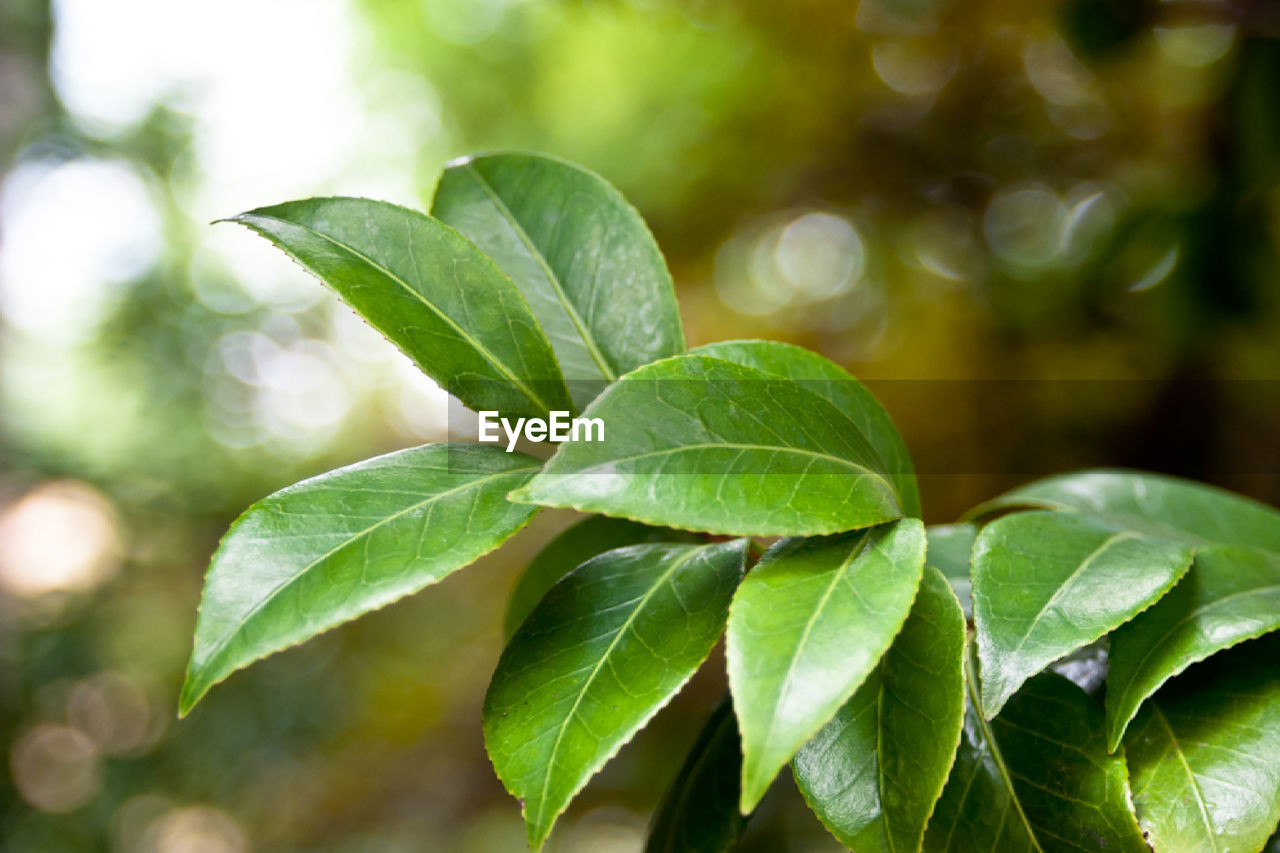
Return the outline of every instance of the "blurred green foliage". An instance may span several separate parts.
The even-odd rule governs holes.
[[[439,436],[445,401],[299,272],[208,220],[293,196],[366,193],[424,206],[447,157],[498,146],[546,150],[591,166],[621,187],[650,221],[674,271],[692,344],[752,335],[794,340],[845,363],[884,398],[917,458],[929,521],[942,521],[1025,476],[1089,464],[1128,464],[1194,476],[1280,503],[1280,110],[1280,15],[1273,3],[1122,0],[963,4],[948,0],[723,0],[345,0],[217,5],[6,0],[0,14],[0,516],[0,846],[17,851],[499,851],[523,849],[519,812],[494,779],[482,750],[477,709],[501,643],[502,595],[532,552],[508,548],[424,594],[238,675],[182,724],[173,715],[205,561],[236,510],[276,487],[343,462]],[[645,820],[682,760],[657,744],[690,744],[724,685],[716,662],[576,802],[554,844],[558,850],[638,850]],[[775,791],[742,848],[767,851],[831,849],[816,820]],[[531,549],[570,520],[547,514],[521,549]]]

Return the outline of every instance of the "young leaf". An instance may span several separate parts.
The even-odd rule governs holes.
[[[549,410],[570,410],[571,404],[550,345],[517,287],[493,262],[453,229],[423,214],[386,203],[354,198],[326,198],[298,201],[250,211],[230,219],[266,237],[323,282],[447,390],[473,409],[497,410],[507,414],[545,417]]]
[[[906,620],[921,578],[926,546],[923,525],[917,520],[904,520],[866,530],[822,539],[789,539],[779,542],[764,555],[735,594],[727,634],[728,674],[744,745],[741,809],[744,814],[754,809],[781,768],[823,727],[866,679]]]
[[[911,458],[894,423],[881,404],[870,391],[840,366],[816,353],[794,345],[770,341],[744,340],[713,343],[696,348],[690,352],[738,363],[792,380],[831,402],[852,421],[876,454],[879,467],[886,472],[893,483],[905,517],[921,517],[919,490]]]
[[[984,715],[992,719],[1025,680],[1067,654],[1103,636],[1163,596],[1188,570],[1195,550],[1189,545],[1163,537],[1145,536],[1111,520],[1091,514],[1035,511],[1012,514],[989,524],[979,534],[973,552],[973,597]]]
[[[506,491],[528,479],[538,466],[537,459],[471,444],[440,444],[398,451],[305,480],[273,494],[249,508],[230,529],[214,555],[206,580],[195,633],[194,648],[179,703],[183,715],[215,684],[250,663],[423,588],[480,557],[523,527],[534,513],[505,500]]]
[[[1007,509],[1032,508],[1085,512],[1103,515],[1144,534],[1163,535],[1198,545],[1214,543],[1251,546],[1280,553],[1280,513],[1268,506],[1224,490],[1186,480],[1160,475],[1126,471],[1091,470],[1047,478],[1018,488],[974,509],[968,515],[976,518]]]
[[[949,774],[961,734],[965,704],[964,659],[966,625],[949,581],[935,568],[927,568],[906,623],[875,671],[836,716],[794,756],[793,765],[796,781],[808,804],[826,827],[844,846],[861,852],[919,850],[927,822]]]
[[[927,541],[926,564],[940,570],[949,580],[961,605],[966,620],[972,619],[971,570],[971,557],[978,530],[975,524],[961,522],[948,525],[931,525],[926,528]]]
[[[483,722],[485,742],[497,773],[508,790],[522,801],[530,846],[539,850],[556,819],[589,778],[681,688],[710,652],[723,630],[729,602],[744,569],[746,540],[711,545],[641,544],[606,552],[581,565],[553,587],[524,622],[503,653],[485,699]]]
[[[604,441],[563,443],[540,475],[510,497],[515,500],[621,516],[651,524],[735,535],[797,535],[826,534],[883,523],[903,515],[893,488],[866,439],[835,406],[793,382],[758,369],[702,355],[685,355],[664,360],[635,370],[606,390],[583,415],[605,422]]]
[[[923,849],[929,853],[967,853],[978,850],[1048,853],[1104,850],[1113,853],[1149,853],[1129,805],[1129,789],[1124,754],[1108,755],[1102,732],[1102,710],[1070,680],[1047,672],[1030,679],[990,723],[979,712],[977,684],[971,660],[966,668],[968,698],[963,733],[956,760],[925,835]]]
[[[724,853],[731,849],[745,828],[746,820],[738,811],[739,777],[742,760],[740,739],[731,700],[727,695],[717,706],[694,744],[670,789],[666,793],[655,817],[644,853]]]
[[[550,339],[579,409],[584,407],[608,383],[643,364],[684,351],[684,337],[672,280],[654,239],[636,210],[605,179],[576,165],[542,155],[513,152],[477,156],[454,162],[445,169],[436,192],[431,213],[469,238],[514,280]]]
[[[596,516],[582,521],[565,530],[544,547],[524,571],[511,593],[504,622],[505,636],[509,639],[547,591],[567,573],[589,559],[606,551],[629,545],[651,542],[682,543],[700,541],[693,534],[669,529],[652,527],[623,519]]]
[[[1106,699],[1108,743],[1112,749],[1118,747],[1126,727],[1142,705],[1163,683],[1193,664],[1229,647],[1280,628],[1280,555],[1248,548],[1213,546],[1200,549],[1188,574],[1167,596],[1112,634]]]
[[[1156,851],[1260,851],[1280,818],[1280,643],[1275,636],[1247,643],[1193,669],[1149,699],[1125,735],[1124,744],[1132,778],[1134,802],[1140,824]]]

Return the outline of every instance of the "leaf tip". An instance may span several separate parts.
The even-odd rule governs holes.
[[[741,815],[748,816],[754,812],[767,791],[773,779],[762,784],[755,773],[752,773],[744,763],[741,781],[741,789],[738,807]]]
[[[184,681],[179,697],[177,717],[180,720],[188,716],[195,706],[207,692],[208,686],[200,685],[188,674]]]
[[[523,504],[538,504],[539,500],[532,494],[528,483],[508,492],[505,497],[509,502]]]

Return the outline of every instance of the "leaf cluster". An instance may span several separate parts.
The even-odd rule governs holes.
[[[1135,472],[1088,471],[1031,483],[977,508],[958,524],[925,529],[911,459],[887,412],[853,376],[815,353],[779,343],[737,340],[686,350],[671,276],[639,214],[598,175],[550,157],[506,152],[469,158],[445,170],[430,215],[363,199],[309,199],[234,217],[290,254],[467,406],[538,418],[561,409],[603,420],[606,441],[561,443],[547,462],[487,444],[447,443],[402,450],[303,481],[250,506],[216,550],[206,581],[181,708],[184,713],[235,670],[432,584],[503,543],[545,506],[590,514],[543,549],[516,586],[508,608],[507,641],[484,700],[483,735],[497,775],[523,806],[531,848],[541,848],[559,815],[595,773],[678,692],[725,637],[729,696],[714,710],[654,820],[649,851],[726,851],[777,776],[789,764],[806,802],[835,838],[855,851],[1260,850],[1280,817],[1280,648],[1268,634],[1280,627],[1280,512],[1208,486]]]

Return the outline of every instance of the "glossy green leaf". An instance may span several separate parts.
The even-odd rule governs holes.
[[[609,382],[643,364],[684,351],[684,337],[672,280],[653,237],[635,209],[603,178],[576,165],[547,156],[515,152],[476,156],[451,163],[442,174],[431,212],[466,236],[508,273],[524,295],[555,349],[576,404],[582,408]]]
[[[793,764],[797,784],[814,813],[842,844],[861,853],[919,850],[928,819],[949,775],[961,734],[965,704],[964,659],[966,623],[948,580],[935,568],[927,568],[908,619],[874,672],[826,726],[796,754]]]
[[[1149,853],[1130,807],[1127,771],[1123,754],[1109,755],[1102,734],[1102,709],[1079,688],[1062,676],[1045,672],[1028,681],[990,723],[979,712],[977,684],[971,661],[966,681],[969,697],[960,746],[949,778],[925,834],[923,849],[931,853],[970,853],[976,851],[1055,853],[1059,851],[1107,851],[1111,853]]]
[[[755,368],[701,355],[684,355],[657,362],[630,373],[606,390],[582,415],[604,421],[604,441],[563,443],[541,473],[511,499],[625,517],[655,525],[736,535],[799,535],[826,534],[883,523],[903,515],[893,488],[868,441],[835,406],[793,382]]]
[[[513,282],[493,262],[453,229],[423,214],[386,203],[354,198],[321,198],[293,202],[246,212],[230,219],[266,237],[333,290],[438,383],[472,409],[498,410],[505,415],[545,416],[548,411],[572,408],[552,348],[530,309]]]
[[[530,563],[512,590],[504,622],[505,636],[509,639],[547,591],[567,573],[589,559],[606,551],[629,545],[650,542],[699,542],[697,537],[686,532],[654,527],[623,519],[596,516],[582,521],[565,530],[546,545]]]
[[[1228,853],[1260,850],[1280,819],[1280,637],[1269,637],[1243,645],[1193,669],[1160,690],[1145,705],[1123,738],[1139,822],[1156,851],[1175,853]]]
[[[1218,488],[1170,477],[1133,472],[1098,470],[1049,478],[1014,490],[974,510],[970,515],[978,518],[1013,509],[1046,509],[1097,517],[1140,535],[1196,548],[1197,558],[1183,580],[1156,604],[1116,630],[1112,640],[1106,698],[1108,743],[1113,750],[1119,745],[1126,726],[1146,698],[1163,683],[1193,663],[1241,641],[1280,628],[1280,568],[1280,511]]]
[[[528,479],[540,463],[529,457],[471,444],[439,444],[394,452],[299,482],[254,504],[235,522],[215,553],[206,580],[195,633],[195,643],[179,706],[184,715],[213,685],[252,662],[425,587],[488,552],[525,525],[534,513],[505,499],[506,492]]]
[[[727,697],[716,706],[657,811],[645,849],[646,853],[723,853],[731,849],[745,828],[746,820],[738,811],[739,779],[742,760],[741,745],[731,700]]]
[[[978,536],[973,551],[973,600],[984,714],[990,720],[1028,678],[1069,653],[1101,637],[1159,599],[1188,571],[1194,552],[1192,546],[1162,536],[1145,536],[1115,521],[1091,514],[1031,510],[1007,516],[988,524]]]
[[[499,777],[510,792],[522,801],[530,846],[539,849],[557,818],[594,773],[679,690],[710,652],[723,630],[729,602],[745,568],[746,540],[711,545],[641,544],[606,552],[579,566],[551,589],[521,626],[503,653],[486,696],[483,717],[485,743]]]
[[[756,806],[781,768],[836,714],[873,670],[908,616],[921,577],[926,545],[923,525],[917,520],[906,520],[829,538],[789,539],[779,542],[762,557],[735,595],[727,633],[728,674],[744,745],[741,809],[746,814]]]
[[[1250,546],[1280,553],[1280,512],[1263,504],[1215,487],[1162,475],[1117,470],[1090,470],[1043,479],[1013,490],[973,510],[969,515],[976,518],[1007,509],[1034,508],[1087,512],[1103,515],[1144,534],[1167,536],[1198,545],[1213,543]]]
[[[1248,548],[1213,546],[1200,549],[1188,575],[1161,601],[1112,634],[1109,672],[1107,680],[1107,728],[1109,745],[1114,749],[1143,702],[1164,683],[1193,664],[1229,647],[1280,628],[1280,555]]]
[[[832,403],[853,422],[876,454],[880,469],[887,473],[895,488],[904,516],[921,517],[919,490],[912,461],[902,437],[885,409],[870,391],[840,366],[818,354],[798,346],[774,341],[742,340],[715,343],[696,348],[690,352],[718,358],[756,368],[794,381]]]
[[[948,579],[959,600],[966,620],[972,618],[971,554],[978,530],[976,525],[964,522],[947,525],[931,525],[926,528],[927,542],[926,564],[940,570]]]

